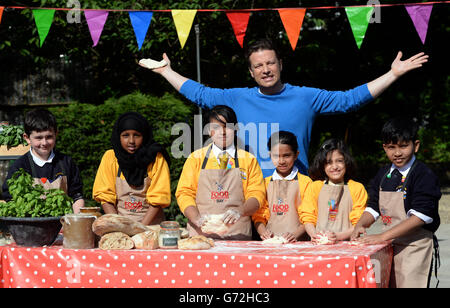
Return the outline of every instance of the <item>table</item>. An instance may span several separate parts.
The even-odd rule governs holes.
[[[65,249],[59,246],[33,248],[11,245],[0,247],[0,287],[100,287],[105,288],[114,287],[215,288],[289,288],[312,287],[364,287],[371,288],[388,286],[393,253],[391,244],[351,246],[347,241],[332,245],[314,245],[309,242],[299,242],[281,245],[269,245],[259,242],[215,241],[215,247],[209,250],[121,250],[79,250]]]

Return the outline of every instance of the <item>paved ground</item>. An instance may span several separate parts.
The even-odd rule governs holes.
[[[439,207],[439,211],[441,219],[441,224],[439,228],[436,233],[440,248],[440,255],[441,265],[438,271],[439,288],[450,288],[450,187],[442,188],[442,197],[440,201]],[[380,233],[381,227],[380,220],[378,220],[368,231],[369,235],[370,234]],[[434,288],[437,282],[436,278],[433,274],[430,287]]]

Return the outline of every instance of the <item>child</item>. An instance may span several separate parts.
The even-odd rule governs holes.
[[[353,230],[353,226],[357,223],[365,208],[367,200],[367,193],[363,185],[352,180],[356,167],[353,159],[343,141],[335,139],[329,139],[323,143],[315,157],[312,165],[309,170],[309,175],[314,182],[309,186],[304,200],[301,205],[299,210],[301,222],[305,225],[306,230],[313,242],[317,242],[320,237],[318,231],[326,233],[328,237],[329,242],[334,243],[340,240],[348,240]]]
[[[162,209],[168,206],[171,200],[170,181],[170,174],[168,164],[169,156],[162,146],[154,142],[152,131],[149,123],[141,114],[134,112],[128,112],[120,115],[114,126],[111,140],[113,149],[106,151],[99,166],[93,187],[93,198],[101,204],[105,213],[123,215],[131,218],[146,225],[158,224],[166,219]]]
[[[9,192],[7,182],[15,172],[22,168],[34,178],[34,183],[42,185],[45,189],[62,189],[74,200],[73,209],[74,213],[78,213],[80,208],[84,206],[84,201],[82,193],[82,182],[80,176],[79,169],[70,157],[55,150],[54,151],[57,135],[57,123],[55,117],[50,111],[43,109],[33,109],[26,114],[24,125],[24,138],[31,147],[30,151],[17,159],[9,169],[8,174],[3,185],[3,197],[7,202],[12,198]]]
[[[230,107],[219,105],[211,109],[207,116],[209,123],[209,133],[213,143],[192,153],[187,159],[180,177],[176,193],[178,204],[181,210],[188,219],[188,229],[190,235],[200,234],[210,237],[231,240],[251,240],[252,235],[250,218],[259,208],[265,197],[265,188],[261,169],[255,157],[246,151],[236,148],[236,133],[235,126],[237,122],[236,114]],[[228,226],[226,234],[203,233],[201,228],[208,214],[223,214],[223,222]]]
[[[357,224],[351,238],[356,239],[360,234],[365,234],[365,229],[371,226],[380,215],[386,231],[380,234],[364,236],[358,239],[361,243],[373,244],[393,239],[394,256],[390,283],[391,287],[426,287],[429,282],[429,277],[432,260],[433,235],[440,225],[440,218],[438,212],[439,200],[441,196],[438,179],[434,173],[423,163],[417,160],[415,156],[420,146],[420,142],[417,135],[418,127],[411,119],[404,117],[389,120],[382,128],[382,136],[383,148],[391,164],[382,167],[370,183],[368,207]]]
[[[294,164],[299,154],[297,139],[293,133],[285,131],[280,131],[273,134],[268,141],[268,147],[272,161],[276,168],[272,176],[265,178],[267,197],[263,205],[253,217],[255,227],[263,241],[276,235],[282,236],[290,242],[294,242],[301,238],[305,233],[305,227],[300,223],[298,209],[303,199],[307,187],[312,182],[309,177],[299,173],[297,168]]]

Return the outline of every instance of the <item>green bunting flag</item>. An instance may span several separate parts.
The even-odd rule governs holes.
[[[54,18],[55,10],[40,9],[35,9],[33,10],[32,10],[34,17],[39,36],[40,40],[40,46],[41,48],[49,32],[52,23]]]
[[[346,7],[345,10],[351,26],[352,30],[358,49],[360,49],[362,43],[371,17],[373,13],[373,7]]]

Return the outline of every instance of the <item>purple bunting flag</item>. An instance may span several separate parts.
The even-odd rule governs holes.
[[[425,44],[425,41],[427,33],[429,21],[433,5],[431,4],[429,5],[404,5],[407,11],[413,22],[417,32],[423,44]]]
[[[93,47],[94,47],[98,44],[103,28],[108,16],[108,11],[98,10],[87,10],[84,12],[87,21],[92,40],[93,40]]]

